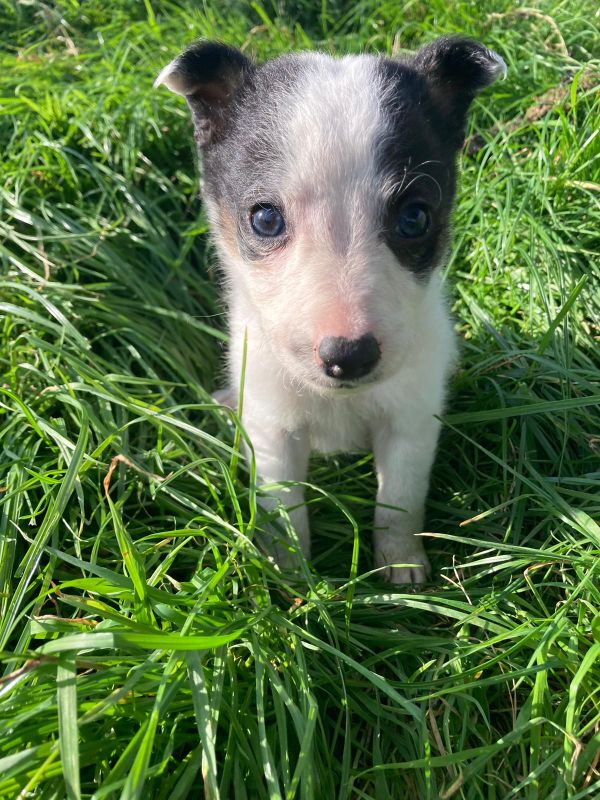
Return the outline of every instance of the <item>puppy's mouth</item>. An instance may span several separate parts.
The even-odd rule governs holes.
[[[382,380],[382,371],[378,369],[360,378],[352,379],[346,379],[342,378],[338,379],[328,376],[324,373],[317,373],[312,370],[307,382],[316,389],[321,392],[330,395],[345,395],[358,393],[376,384]]]
[[[345,394],[350,393],[356,393],[368,388],[379,382],[379,379],[377,375],[373,374],[360,379],[349,381],[351,380],[342,380],[338,381],[332,380],[328,380],[325,387],[329,392],[337,394],[341,393]]]

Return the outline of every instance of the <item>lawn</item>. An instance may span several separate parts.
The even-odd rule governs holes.
[[[263,3],[130,0],[44,3],[0,0],[0,688],[0,798],[219,798],[556,800],[600,797],[600,355],[600,96],[600,16],[593,0],[532,0],[530,8],[505,2],[333,0]],[[222,381],[225,328],[214,254],[207,240],[188,113],[182,99],[151,85],[160,68],[196,37],[222,38],[260,59],[298,48],[396,53],[451,32],[465,32],[502,53],[510,74],[476,101],[462,165],[452,255],[445,275],[461,344],[461,363],[453,381],[428,503],[427,530],[435,580],[418,591],[392,591],[373,574],[369,539],[375,482],[370,454],[311,460],[309,500],[316,553],[300,578],[276,571],[253,541],[258,518],[252,472],[238,451],[244,433],[233,413],[211,403],[210,394]]]

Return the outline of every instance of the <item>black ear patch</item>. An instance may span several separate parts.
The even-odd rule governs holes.
[[[455,134],[457,147],[462,146],[467,111],[476,94],[499,79],[506,76],[507,68],[505,62],[498,54],[479,43],[467,38],[450,36],[439,38],[421,49],[414,56],[413,65],[425,79],[436,108]]]
[[[185,97],[192,113],[198,144],[204,146],[220,138],[226,130],[230,109],[237,93],[249,77],[253,69],[252,62],[238,50],[221,43],[208,41],[193,44],[163,69],[154,83],[155,87],[164,84],[172,91]]]

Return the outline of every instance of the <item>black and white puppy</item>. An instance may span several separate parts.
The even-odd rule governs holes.
[[[424,582],[430,569],[420,536],[430,470],[435,452],[447,377],[455,357],[455,342],[438,275],[449,248],[449,228],[456,181],[456,156],[463,143],[467,110],[476,93],[507,73],[503,59],[479,43],[463,38],[443,37],[402,60],[364,55],[336,58],[313,52],[287,55],[259,66],[226,44],[197,42],[163,69],[156,82],[187,98],[202,159],[204,198],[226,281],[231,339],[229,365],[233,396],[239,389],[244,341],[247,335],[243,422],[252,441],[261,482],[305,481],[309,451],[374,450],[379,486],[374,528],[375,562],[389,581],[396,584]],[[292,508],[291,519],[305,554],[310,556],[310,531],[301,487],[279,492],[279,498]],[[279,563],[291,561],[286,546],[278,547]]]

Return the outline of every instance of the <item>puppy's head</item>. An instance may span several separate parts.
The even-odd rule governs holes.
[[[455,156],[463,141],[467,110],[476,93],[506,73],[501,57],[479,44],[463,38],[440,38],[402,62],[371,56],[350,56],[339,59],[316,53],[291,54],[257,66],[237,50],[211,41],[194,45],[164,68],[156,81],[187,98],[203,163],[204,192],[214,235],[233,292],[241,292],[257,314],[276,360],[292,377],[323,391],[387,378],[396,372],[412,342],[417,320],[425,311],[433,273],[443,262],[448,243],[449,216],[455,191]]]

